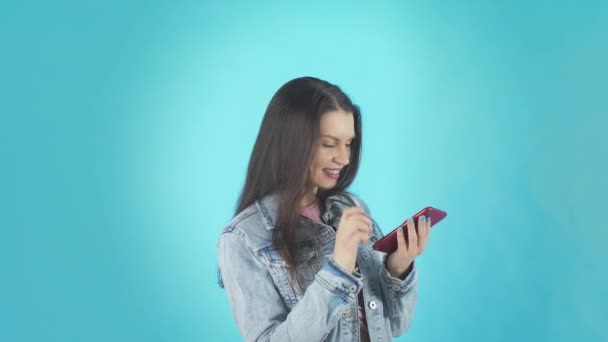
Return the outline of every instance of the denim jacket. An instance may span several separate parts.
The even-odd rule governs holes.
[[[268,195],[238,214],[222,232],[218,245],[218,257],[221,281],[224,285],[237,326],[246,341],[359,341],[358,292],[363,291],[364,307],[371,341],[390,341],[406,332],[411,324],[417,299],[417,275],[415,266],[404,280],[391,276],[385,267],[386,254],[372,249],[372,244],[383,235],[374,222],[373,232],[368,242],[359,246],[357,261],[359,268],[359,274],[351,274],[334,262],[332,256],[336,236],[333,227],[338,227],[342,212],[345,207],[355,205],[363,208],[369,214],[367,206],[352,194],[329,196],[321,220],[326,224],[319,224],[303,219],[297,233],[297,240],[301,250],[296,257],[296,269],[301,278],[303,291],[290,283],[286,263],[272,245],[272,235],[278,204],[276,195]]]

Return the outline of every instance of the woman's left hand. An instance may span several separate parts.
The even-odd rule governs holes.
[[[392,276],[395,277],[404,279],[405,273],[409,269],[415,258],[423,252],[428,242],[430,228],[431,224],[430,219],[426,220],[424,216],[421,216],[418,221],[418,234],[416,231],[413,219],[409,219],[407,224],[408,242],[406,242],[405,233],[401,227],[397,234],[398,248],[388,256],[386,264],[387,269]]]

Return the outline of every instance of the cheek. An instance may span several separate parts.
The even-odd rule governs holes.
[[[315,154],[314,164],[321,168],[325,167],[327,165],[328,161],[331,161],[331,152],[327,150],[320,150]]]
[[[322,153],[317,152],[314,158],[310,167],[310,176],[318,178],[320,176],[321,176],[323,165],[325,164]]]
[[[323,155],[319,149],[315,154],[313,158],[311,166],[311,170],[322,168],[323,162]]]
[[[311,177],[318,177],[318,176],[321,172],[322,167],[321,167],[319,163],[314,162],[311,166],[310,169],[310,173]]]

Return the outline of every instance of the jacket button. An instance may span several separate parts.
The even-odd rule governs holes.
[[[369,302],[369,308],[373,310],[375,310],[377,306],[376,302],[372,300],[372,301]]]

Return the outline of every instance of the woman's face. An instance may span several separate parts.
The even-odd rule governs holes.
[[[351,142],[355,138],[354,121],[354,117],[352,113],[340,110],[328,112],[322,115],[320,125],[320,137],[316,147],[316,151],[309,172],[309,184],[315,194],[319,188],[328,189],[336,185],[340,172],[349,162],[351,153]]]

